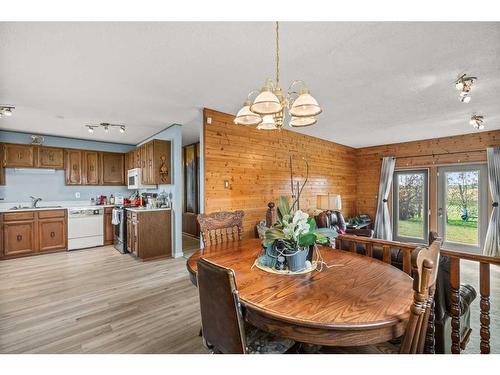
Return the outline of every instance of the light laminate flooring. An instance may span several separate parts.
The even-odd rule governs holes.
[[[58,253],[9,260],[0,262],[0,353],[205,353],[199,334],[200,322],[197,290],[189,281],[184,258],[142,262],[120,253],[110,246],[98,248]]]

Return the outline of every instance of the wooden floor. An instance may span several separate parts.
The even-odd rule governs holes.
[[[190,283],[185,266],[186,258],[168,259],[149,262],[140,262],[127,255],[120,254],[111,246],[99,248],[9,260],[0,262],[0,353],[206,353],[198,335],[200,323],[197,289]],[[500,316],[500,267],[492,267],[491,309],[492,323],[492,353],[499,353],[500,338],[496,333],[499,327],[496,317]],[[466,352],[479,353],[479,319],[478,298],[474,303],[472,314],[473,335]],[[477,284],[477,264],[462,262],[462,281]],[[350,350],[326,351],[336,353],[382,353],[387,349],[376,347],[361,352],[357,347]]]
[[[0,353],[201,353],[206,352],[198,335],[200,324],[197,289],[190,283],[185,266],[186,260],[182,258],[143,262],[136,261],[131,256],[121,254],[112,247],[107,247],[43,255],[0,262]]]

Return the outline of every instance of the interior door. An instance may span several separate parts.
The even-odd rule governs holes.
[[[487,204],[488,200],[487,169],[485,163],[475,165],[464,165],[441,167],[438,171],[438,231],[444,242],[443,248],[465,251],[481,252],[483,246],[488,224]]]

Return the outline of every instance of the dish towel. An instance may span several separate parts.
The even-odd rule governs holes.
[[[120,219],[119,210],[115,209],[113,209],[112,212],[112,223],[113,225],[117,225],[120,224]]]

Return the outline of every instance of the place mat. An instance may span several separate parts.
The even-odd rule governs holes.
[[[294,272],[287,270],[277,270],[274,268],[264,266],[258,263],[257,259],[254,264],[256,267],[264,271],[275,274],[286,275],[297,275],[306,274],[311,272],[315,270],[317,266],[317,262],[315,261],[312,262],[312,266],[310,268],[302,270],[303,271]]]

